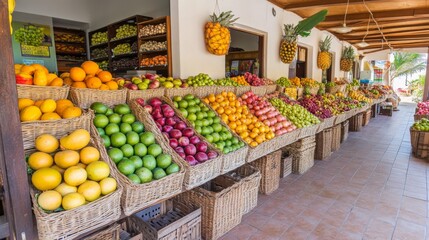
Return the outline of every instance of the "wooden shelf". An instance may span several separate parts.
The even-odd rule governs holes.
[[[56,51],[56,55],[65,55],[80,56],[86,56],[86,52],[82,52],[78,53],[74,52],[68,52]]]
[[[153,66],[151,67],[147,66],[149,67],[140,66],[140,68],[138,69],[145,70],[168,70],[168,65],[164,65],[166,66]]]
[[[112,55],[112,57],[110,58],[115,59],[127,57],[133,57],[137,56],[138,53],[137,52],[133,52],[131,53],[116,55]]]
[[[138,38],[142,41],[145,41],[159,39],[163,39],[167,38],[167,33],[163,34],[150,36],[146,36],[140,37]]]
[[[62,28],[58,27],[54,27],[54,36],[56,34],[55,33],[60,34],[62,33],[67,34],[72,34],[83,37],[85,42],[81,43],[64,41],[55,41],[55,44],[61,44],[79,46],[83,47],[84,52],[75,52],[59,51],[55,50],[57,57],[57,63],[58,71],[59,73],[64,72],[66,72],[70,70],[70,68],[78,65],[83,62],[87,59],[86,44],[87,39],[86,38],[86,34],[84,30],[74,29]],[[82,60],[78,59],[64,59],[60,56],[64,56],[65,55],[81,57],[82,57]]]
[[[91,61],[100,61],[109,60],[109,59],[108,55],[107,57],[97,58],[92,58]]]
[[[91,48],[95,48],[107,46],[106,47],[108,46],[108,42],[104,42],[106,43],[102,43],[95,45],[89,47]]]
[[[168,53],[168,52],[167,48],[166,50],[151,51],[145,52],[139,52],[139,54],[144,55],[152,55],[157,54]]]
[[[76,45],[85,45],[85,43],[71,42],[59,41],[55,41],[55,43],[65,44]]]
[[[57,59],[57,61],[70,62],[84,62],[85,60],[70,59]]]
[[[115,40],[110,40],[110,44],[125,42],[134,40],[136,41],[137,39],[137,35],[133,35],[135,36],[130,36],[128,37]]]

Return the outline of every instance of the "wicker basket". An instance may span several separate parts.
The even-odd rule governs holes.
[[[317,94],[319,90],[319,86],[315,87],[310,87],[309,89],[309,93],[312,95],[317,95]]]
[[[33,100],[38,100],[51,99],[56,100],[63,99],[67,99],[67,98],[69,94],[69,86],[67,85],[61,86],[63,87],[43,86],[29,85],[17,84],[17,92],[18,98],[29,98]]]
[[[292,155],[290,155],[287,151],[283,151],[282,153],[281,160],[281,165],[280,178],[283,178],[291,174],[292,172],[292,163],[293,159]]]
[[[266,87],[264,86],[251,86],[251,91],[256,95],[260,96],[264,96],[266,93]]]
[[[336,118],[334,122],[334,125],[341,124],[339,123],[343,122],[348,119],[348,115],[345,111],[345,113],[340,114],[336,116]]]
[[[81,235],[104,226],[106,226],[118,220],[121,214],[120,201],[122,191],[122,187],[119,183],[117,190],[112,193],[80,207],[65,211],[54,213],[47,213],[39,207],[35,195],[40,192],[32,188],[30,190],[31,197],[33,204],[33,210],[35,215],[37,226],[39,239],[45,239],[49,240],[58,239],[73,239]],[[38,123],[28,124],[22,127],[22,133],[24,141],[24,148],[27,155],[34,151],[34,141],[40,134],[48,133],[59,139],[74,130],[83,128],[89,131],[92,119],[91,115],[88,117],[71,119],[68,124],[53,122],[42,124]],[[101,156],[100,161],[108,161]],[[94,141],[90,144],[94,146]]]
[[[362,127],[363,115],[362,113],[361,113],[356,114],[356,115],[349,119],[349,131],[354,132],[358,132],[360,131]]]
[[[414,121],[418,121],[422,119],[423,118],[429,119],[429,115],[419,115],[415,114],[414,117]]]
[[[270,94],[276,91],[277,86],[276,84],[273,84],[269,85],[265,85],[266,90],[266,94]]]
[[[196,207],[189,204],[185,204],[179,201],[168,200],[160,204],[144,210],[136,214],[129,217],[129,225],[138,232],[141,232],[143,236],[143,240],[159,240],[182,239],[201,239],[201,208]]]
[[[341,140],[340,142],[342,143],[347,140],[348,136],[349,128],[349,122],[348,120],[344,122],[341,125]]]
[[[240,87],[236,87],[236,89],[235,93],[237,96],[238,97],[242,97],[240,96],[247,92],[251,90],[251,86],[238,86]]]
[[[213,93],[217,93],[217,89],[218,87],[214,85],[215,86],[208,86],[194,87],[193,90],[192,94],[200,98],[203,98]]]
[[[331,116],[333,117],[323,119],[324,125],[324,129],[329,128],[331,128],[335,123],[337,116]]]
[[[285,148],[285,151],[292,156],[292,172],[295,173],[302,174],[309,170],[314,164],[314,158],[316,146],[315,140],[315,136],[311,136],[313,137],[308,137],[301,140],[293,144],[292,144]]]
[[[209,160],[203,163],[192,166],[178,155],[169,145],[169,139],[166,138],[158,128],[155,123],[153,119],[148,112],[147,112],[139,105],[135,101],[131,101],[130,106],[132,110],[135,114],[137,119],[142,122],[147,130],[155,134],[156,141],[159,143],[163,142],[167,148],[171,148],[171,154],[174,159],[178,159],[182,164],[185,170],[184,182],[183,182],[185,189],[191,189],[202,184],[214,178],[220,174],[222,165],[223,155],[219,155],[217,158]]]
[[[127,98],[127,89],[115,90],[108,90],[86,89],[70,87],[70,98],[73,103],[78,106],[82,108],[86,109],[90,107],[92,103],[96,102],[100,102],[105,104],[109,106],[117,105],[118,104],[125,103]]]
[[[303,97],[304,89],[303,87],[298,87],[297,90],[297,99],[295,100],[297,100]]]
[[[243,196],[242,200],[243,210],[243,215],[249,212],[257,206],[258,194],[260,184],[261,176],[259,170],[249,164],[246,164],[235,170],[227,174],[228,176],[232,178],[236,181],[241,183],[241,187]]]
[[[321,124],[321,123],[313,125],[307,127],[301,128],[301,131],[298,137],[300,139],[315,135],[316,134],[318,129],[320,128]]]
[[[279,188],[280,174],[280,166],[282,151],[279,150],[270,154],[251,163],[255,167],[261,172],[261,183],[259,189],[260,193],[268,195],[272,193]]]
[[[177,159],[177,155],[173,154],[171,148],[167,147],[164,142],[156,141],[162,148],[163,152],[172,156],[172,161],[180,166],[180,171],[176,173],[167,176],[161,179],[142,184],[137,184],[133,182],[119,171],[116,165],[109,157],[96,128],[92,125],[92,135],[97,136],[96,146],[100,151],[101,155],[106,159],[109,159],[108,163],[113,170],[112,174],[124,188],[124,190],[121,199],[121,203],[124,214],[128,216],[146,207],[172,197],[182,192],[182,188],[185,170],[181,162]]]
[[[119,240],[120,238],[120,225],[115,223],[111,226],[97,232],[86,237],[82,238],[82,240]]]
[[[368,125],[371,117],[371,109],[369,109],[363,113],[362,126],[364,126]]]
[[[429,132],[426,132],[414,130],[411,126],[410,131],[410,140],[412,148],[413,155],[418,158],[422,158],[426,159],[429,158]]]
[[[341,92],[341,85],[337,85],[333,86],[327,88],[327,93],[334,94],[338,92]]]
[[[326,158],[331,155],[332,133],[332,128],[327,128],[321,132],[316,135],[316,146],[315,159],[322,160]]]
[[[339,150],[341,141],[341,131],[342,123],[338,124],[333,127],[332,128],[332,134],[331,151],[333,152]]]
[[[298,138],[299,140],[299,134],[300,136],[301,129],[297,129],[290,132],[277,136],[267,142],[271,143],[270,144],[270,148],[268,152],[265,153],[270,153],[278,150],[284,147],[297,141]]]
[[[232,86],[217,86],[217,90],[216,93],[213,94],[220,94],[222,92],[231,92],[235,94],[236,91],[236,87]]]
[[[149,99],[153,98],[154,97],[159,97],[164,96],[165,92],[168,90],[164,88],[159,88],[157,89],[138,90],[127,90],[127,97],[126,99],[127,103],[130,103],[130,100],[138,98]],[[176,90],[176,88],[172,88],[172,89],[167,89],[169,90]]]
[[[246,144],[243,147],[233,152],[223,155],[221,174],[226,173],[236,168],[245,164],[249,148]],[[192,126],[191,122],[186,119],[174,106],[173,102],[169,99],[167,98],[163,98],[163,100],[167,102],[173,108],[175,112],[188,126]],[[237,134],[230,129],[228,125],[221,121],[220,124],[224,127],[228,129],[231,134],[242,142],[245,143]],[[216,114],[214,110],[210,108],[210,106],[203,101],[200,102],[202,103]],[[200,138],[205,139],[205,137],[195,131],[195,132]],[[212,144],[208,144],[214,148],[215,148]]]
[[[202,209],[202,237],[206,240],[212,240],[217,239],[236,226],[240,224],[243,210],[243,195],[241,185],[241,183],[235,181],[231,178],[226,176],[220,176],[196,188],[179,195],[178,198],[180,201],[196,205]]]

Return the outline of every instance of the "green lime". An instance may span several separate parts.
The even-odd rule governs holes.
[[[99,115],[95,116],[93,122],[95,127],[99,128],[103,128],[107,126],[109,123],[109,118],[106,116],[101,114],[97,114]]]
[[[123,115],[126,114],[130,113],[131,111],[128,105],[126,104],[119,104],[115,106],[113,110],[115,113]]]
[[[136,121],[132,123],[131,126],[133,131],[137,133],[142,133],[144,130],[145,129],[143,123],[139,122],[140,121]]]
[[[127,139],[126,138],[125,134],[121,133],[122,132],[119,132],[115,133],[110,136],[111,144],[111,145],[115,147],[119,147],[123,146],[126,142]]]
[[[151,146],[150,145],[155,143],[155,138],[153,133],[149,132],[145,132],[140,135],[140,142],[147,146]]]
[[[162,149],[159,145],[154,143],[154,144],[149,145],[148,148],[148,153],[153,156],[156,157],[162,153]]]
[[[133,161],[132,161],[128,159],[124,159],[120,161],[117,166],[119,171],[123,174],[126,175],[133,174],[135,171],[135,167]]]
[[[132,126],[128,123],[121,123],[120,126],[120,132],[124,133],[125,134],[131,131],[132,131]]]
[[[110,141],[110,137],[106,135],[101,135],[102,140],[105,147],[108,148],[110,147],[111,143]]]
[[[109,156],[116,165],[119,161],[121,161],[124,156],[122,151],[118,148],[112,148],[108,150],[108,154]]]
[[[105,130],[102,128],[97,128],[97,132],[98,132],[100,136],[106,135]]]
[[[134,154],[141,157],[145,156],[147,153],[147,149],[146,145],[145,145],[142,143],[136,143],[138,144],[134,145]]]
[[[166,154],[161,154],[156,157],[157,165],[159,167],[164,169],[168,167],[172,162],[172,159],[170,155]]]
[[[178,102],[180,108],[182,108],[186,109],[188,106],[188,102],[185,100],[180,100],[182,101]]]
[[[123,153],[125,157],[130,157],[134,155],[134,148],[129,144],[124,144],[124,145],[120,147],[122,148],[120,148]]]
[[[133,173],[134,174],[131,174],[127,175],[127,179],[128,177],[132,182],[137,184],[141,184],[141,181],[139,177],[137,176],[139,175],[137,175]]]
[[[152,169],[156,168],[157,161],[156,161],[155,157],[154,157],[151,155],[147,155],[145,156],[144,156],[142,160],[143,160],[143,166],[148,169],[150,170],[154,170]]]
[[[143,162],[141,158],[138,156],[133,156],[129,158],[131,159],[129,160],[133,161],[134,165],[136,169],[141,168],[143,166]]]
[[[169,175],[173,173],[179,172],[180,168],[179,167],[176,163],[172,163],[171,165],[167,167],[166,172]]]
[[[104,114],[107,112],[108,108],[107,106],[102,103],[98,102],[93,102],[95,103],[92,103],[90,107],[95,113],[99,113]]]
[[[151,182],[153,178],[153,174],[152,171],[144,167],[143,167],[136,170],[136,174],[140,179],[141,183],[144,183]]]
[[[140,139],[139,135],[138,134],[138,133],[131,131],[126,134],[127,139],[127,143],[133,146],[138,143],[139,143]]]
[[[222,129],[222,125],[219,123],[214,123],[212,126],[215,132],[220,132]]]
[[[108,118],[110,123],[114,123],[119,124],[121,121],[121,116],[119,114],[115,113],[114,113],[108,116]]]
[[[126,114],[124,114],[121,119],[122,122],[125,123],[131,124],[135,122],[136,119],[134,115],[130,113]]]
[[[109,136],[115,133],[118,133],[120,130],[119,126],[115,123],[110,123],[105,127],[104,131],[105,129],[105,134]]]
[[[109,116],[114,113],[112,109],[110,108],[108,108],[105,114],[107,116]]]
[[[161,168],[154,168],[156,169],[152,170],[153,174],[153,178],[156,180],[160,179],[166,176],[167,175],[165,171]]]

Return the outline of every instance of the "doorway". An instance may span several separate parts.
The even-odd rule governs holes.
[[[298,46],[295,58],[289,66],[289,73],[288,77],[291,78],[297,77],[300,78],[305,78],[307,77],[308,69],[307,65],[308,55],[308,48],[302,46]]]
[[[242,75],[247,72],[257,75],[259,77],[265,77],[265,34],[250,30],[238,27],[230,28],[231,38],[231,42],[229,52],[225,57],[225,77],[232,77]]]

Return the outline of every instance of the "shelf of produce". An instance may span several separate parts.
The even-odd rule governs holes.
[[[167,38],[167,34],[165,33],[163,34],[148,36],[144,36],[140,37],[141,42],[142,41],[155,40],[159,39],[163,39]]]
[[[70,62],[83,62],[86,60],[80,59],[81,60],[77,59],[58,59],[57,57],[57,61]]]
[[[130,67],[114,68],[110,67],[110,69],[109,67],[110,71],[115,72],[123,71],[132,70],[137,70],[138,68],[139,67],[130,66]]]
[[[85,45],[85,43],[83,42],[73,42],[59,41],[56,40],[55,43],[65,44],[78,45]]]
[[[81,56],[86,56],[86,53],[84,52],[80,52],[78,53],[74,52],[70,52],[56,51],[56,55],[66,55]]]
[[[102,43],[95,45],[90,46],[90,48],[105,47],[106,46],[107,48],[108,42],[103,42],[105,43]]]
[[[99,61],[102,61],[107,60],[110,58],[108,57],[104,57],[100,58],[91,58],[92,61],[97,61],[95,62]]]
[[[112,55],[112,59],[114,59],[126,57],[135,57],[137,54],[137,52],[134,52],[130,53],[123,54],[117,55]]]
[[[140,66],[139,70],[140,69],[145,70],[168,70],[168,65],[164,65],[166,66]]]
[[[131,40],[135,40],[137,39],[137,35],[132,35],[134,36],[131,36],[119,39],[111,40],[110,39],[110,44],[117,43],[126,42]]]
[[[164,54],[168,52],[168,51],[166,48],[165,50],[151,51],[143,52],[139,52],[140,55],[148,55],[157,54],[155,55]]]

